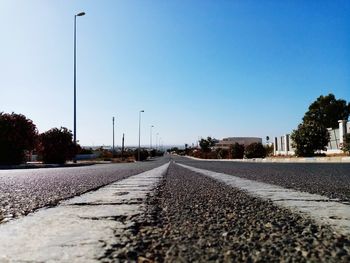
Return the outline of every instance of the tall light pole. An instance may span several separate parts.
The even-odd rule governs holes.
[[[84,16],[85,14],[84,12],[80,12],[74,16],[74,143],[75,147],[77,143],[76,132],[76,18],[79,16]],[[76,159],[74,156],[74,163],[76,163]]]
[[[115,141],[114,132],[115,128],[114,130],[115,124],[114,126],[115,122],[115,117],[112,117],[113,129],[113,143],[112,154],[114,158],[115,148]]]
[[[143,111],[145,110],[140,110],[139,113],[139,134],[138,149],[138,161],[140,161],[140,137],[141,123],[141,113],[145,112]]]
[[[158,137],[159,133],[156,133],[156,150],[158,150]]]
[[[152,129],[154,126],[155,125],[151,125],[150,128],[150,150],[152,150]]]

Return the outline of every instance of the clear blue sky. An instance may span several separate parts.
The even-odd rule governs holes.
[[[309,104],[322,94],[334,93],[337,98],[350,99],[350,1],[323,0],[267,1],[161,1],[141,0],[137,1],[37,0],[2,0],[0,6],[0,111],[22,113],[34,121],[40,132],[62,126],[73,129],[73,15],[83,10],[87,15],[78,19],[77,89],[78,93],[78,139],[82,145],[110,145],[112,138],[112,116],[116,116],[116,139],[119,146],[122,132],[126,133],[126,144],[138,144],[138,110],[146,110],[142,117],[142,144],[149,144],[150,125],[154,125],[154,136],[158,132],[164,144],[193,144],[200,137],[212,136],[218,138],[233,136],[275,136],[288,133],[297,126]]]

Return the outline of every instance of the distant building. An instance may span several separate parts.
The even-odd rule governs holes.
[[[236,143],[241,144],[246,146],[252,143],[262,143],[262,138],[256,137],[227,137],[229,138],[224,138],[217,143],[216,142],[215,148],[220,148],[229,149],[230,146]]]

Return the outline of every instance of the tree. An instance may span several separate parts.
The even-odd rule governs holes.
[[[35,125],[32,120],[28,119],[23,115],[14,113],[8,114],[0,112],[0,164],[10,165],[23,163],[25,155],[25,151],[29,151],[33,150],[36,144],[38,133]]]
[[[264,158],[266,155],[266,151],[264,147],[261,143],[252,143],[245,147],[245,151],[244,153],[247,159],[248,158]]]
[[[305,157],[314,155],[315,151],[320,150],[325,150],[329,140],[329,134],[327,128],[319,125],[314,122],[308,122],[299,124],[298,128],[292,132],[291,137],[292,141],[292,146],[296,149],[294,153],[298,156],[303,156]]]
[[[39,138],[39,152],[42,156],[44,163],[53,163],[64,164],[67,160],[71,160],[75,156],[76,152],[76,147],[72,139],[73,137],[71,131],[66,128],[62,127],[60,129],[56,128],[51,129],[46,132],[41,134]]]
[[[315,125],[322,126],[326,128],[338,128],[338,120],[347,120],[349,116],[350,112],[350,103],[348,103],[344,100],[341,99],[337,100],[333,94],[330,94],[326,96],[321,96],[315,101],[310,105],[308,110],[305,114],[303,118],[303,123],[308,122],[315,123]]]
[[[207,137],[207,139],[203,139],[203,138],[199,141],[199,145],[201,148],[203,152],[210,152],[212,146],[213,147],[215,145],[215,141],[217,140],[210,138],[212,137]]]
[[[231,154],[231,158],[234,159],[243,159],[244,155],[244,150],[245,152],[244,145],[240,144],[239,145],[236,141],[236,143],[230,146],[230,150],[229,150]]]

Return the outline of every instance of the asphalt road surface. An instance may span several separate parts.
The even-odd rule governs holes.
[[[0,170],[0,224],[14,218],[30,213],[39,208],[46,206],[54,206],[61,200],[69,198],[100,187],[113,182],[154,168],[162,164],[167,162],[167,158],[158,158],[157,160],[137,163],[113,164],[100,164],[91,166],[87,166],[63,168],[49,168],[31,169],[9,170]]]
[[[132,235],[128,234],[120,238],[124,243],[113,251],[105,258],[106,262],[112,262],[117,259],[123,261],[151,260],[146,262],[273,262],[350,262],[350,237],[338,234],[331,229],[297,213],[293,213],[289,210],[276,206],[273,202],[253,197],[244,192],[174,164],[171,164],[162,184],[156,189],[156,194],[148,199],[148,206],[144,215],[139,218]]]
[[[103,252],[94,262],[286,262],[350,262],[350,235],[346,232],[336,231],[332,227],[296,210],[291,210],[268,199],[255,197],[240,189],[180,166],[181,164],[250,179],[334,198],[348,209],[350,197],[350,164],[293,164],[217,162],[199,161],[175,156],[156,159],[156,161],[132,164],[123,164],[99,165],[86,167],[9,171],[0,171],[0,181],[1,207],[4,218],[25,214],[43,206],[56,205],[59,200],[68,198],[159,166],[173,160],[158,182],[156,187],[145,196],[137,213],[130,216],[107,217],[99,218],[97,214],[89,223],[96,224],[102,220],[118,221],[120,227],[102,248]],[[131,187],[140,192],[134,184],[127,184],[120,180],[122,190],[116,196],[120,198],[130,193],[122,187]],[[97,204],[89,205],[83,203],[78,207],[83,214],[86,209],[97,208]],[[14,221],[2,224],[3,230]],[[128,203],[117,201],[113,205],[124,205]],[[61,209],[73,209],[60,204]],[[107,191],[114,191],[111,186]],[[344,214],[350,215],[347,209]],[[106,210],[106,205],[100,204]]]
[[[255,163],[235,162],[199,161],[183,157],[174,156],[174,161],[195,167],[232,175],[253,180],[259,181],[284,187],[322,195],[345,202],[350,202],[350,163]]]

